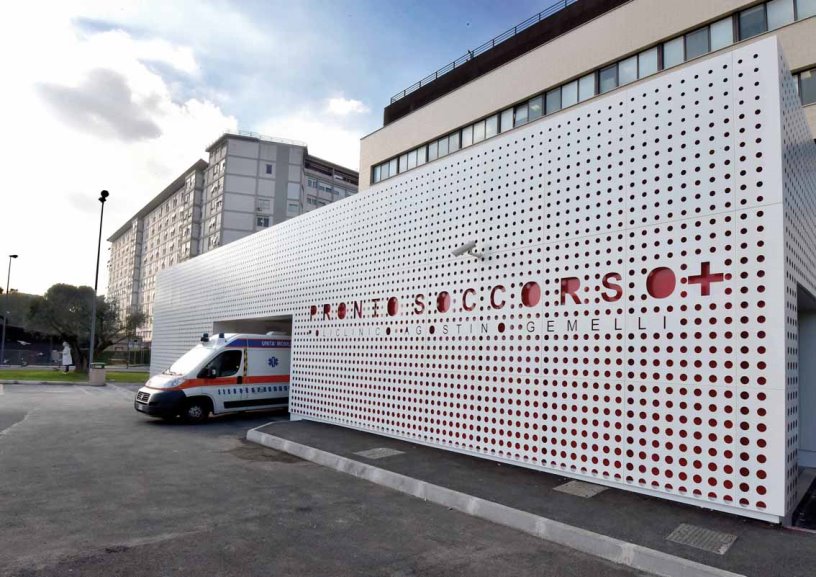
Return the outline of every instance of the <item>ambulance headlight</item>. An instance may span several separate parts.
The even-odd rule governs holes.
[[[165,383],[164,383],[163,387],[166,388],[171,388],[176,387],[180,385],[184,382],[184,378],[179,377],[170,380]]]
[[[184,377],[178,377],[174,378],[164,381],[160,378],[152,377],[146,384],[146,386],[156,389],[171,388],[176,387],[180,385],[184,382]]]

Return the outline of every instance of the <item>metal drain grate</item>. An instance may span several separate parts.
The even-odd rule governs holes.
[[[590,498],[606,490],[608,487],[580,481],[571,481],[554,488],[554,490],[583,498]]]
[[[404,454],[404,452],[393,449],[387,448],[375,448],[367,450],[354,453],[354,454],[370,459],[379,459],[383,458],[397,455]]]
[[[724,555],[736,540],[738,536],[707,529],[698,526],[687,524],[680,524],[667,538],[667,540],[692,547],[721,555]]]

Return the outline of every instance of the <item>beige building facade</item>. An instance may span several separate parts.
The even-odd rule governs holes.
[[[816,0],[773,0],[769,2],[730,0],[577,0],[484,51],[477,49],[473,58],[464,58],[395,96],[385,111],[385,126],[362,139],[360,168],[361,188],[424,164],[459,149],[618,88],[665,72],[683,63],[764,36],[777,35],[798,85],[810,128],[816,135]],[[510,51],[514,38],[523,36],[528,50]],[[495,64],[502,51],[508,55],[500,65]],[[473,71],[492,67],[487,73]]]

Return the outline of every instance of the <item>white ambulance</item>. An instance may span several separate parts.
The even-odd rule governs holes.
[[[170,368],[150,378],[137,393],[134,404],[136,410],[147,415],[168,419],[180,416],[191,423],[205,420],[208,415],[287,406],[289,395],[291,336],[281,333],[253,334],[220,334],[214,339],[205,333],[199,344],[174,362]]]

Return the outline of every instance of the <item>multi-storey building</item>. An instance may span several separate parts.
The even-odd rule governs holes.
[[[137,216],[124,225],[108,240],[111,242],[108,266],[108,281],[107,298],[117,303],[121,321],[131,313],[139,310],[139,296],[142,249],[141,239],[142,235],[143,220]]]
[[[358,173],[330,162],[309,155],[305,144],[287,140],[266,137],[252,133],[226,133],[207,148],[209,155],[209,166],[206,172],[204,204],[204,225],[201,237],[201,249],[202,253],[357,192]]]
[[[812,70],[816,64],[816,2],[812,0],[580,0],[562,2],[399,94],[385,109],[385,126],[361,141],[362,192],[354,197],[173,268],[159,275],[152,373],[158,372],[195,343],[202,332],[262,330],[289,322],[292,336],[290,415],[345,426],[768,521],[780,521],[793,512],[801,495],[800,470],[816,466],[816,212],[816,152]],[[208,396],[224,395],[221,383],[212,383]]]
[[[776,35],[788,60],[812,131],[816,134],[816,17],[816,0],[773,0],[767,3],[748,0],[565,0],[531,18],[392,97],[384,112],[384,126],[361,140],[361,189],[422,165],[639,80],[659,74],[681,64],[765,35]]]
[[[146,341],[150,341],[152,337],[152,312],[155,288],[155,278],[158,271],[195,256],[198,252],[198,240],[200,236],[202,191],[207,163],[200,159],[186,170],[147,204],[107,240],[111,243],[108,267],[109,273],[107,297],[117,303],[122,320],[130,313],[139,311],[145,314],[145,323],[137,332],[137,336]]]
[[[138,288],[139,308],[145,316],[145,323],[137,332],[143,341],[152,341],[153,309],[155,294],[156,275],[159,271],[197,255],[201,224],[201,210],[204,175],[207,165],[203,160],[199,160],[161,193],[157,198],[162,200],[149,203],[145,208],[146,212],[143,217],[142,250],[142,260]]]
[[[108,239],[110,244],[108,297],[118,303],[122,317],[136,310],[145,314],[146,322],[136,333],[144,341],[152,341],[156,276],[159,271],[273,225],[357,193],[357,172],[308,154],[306,144],[241,132],[224,134],[207,148],[211,162],[200,160],[184,172]]]

